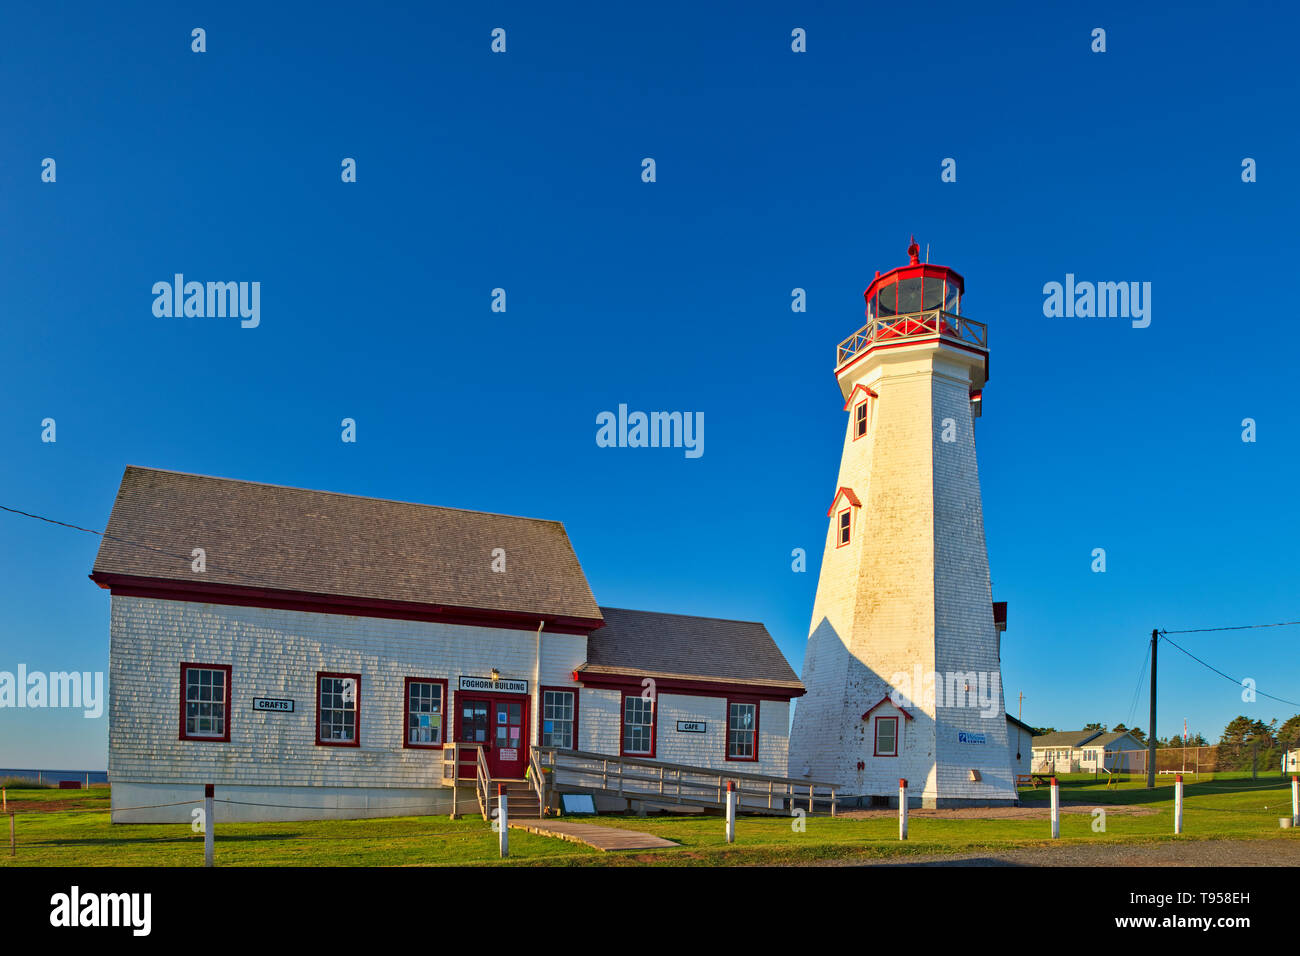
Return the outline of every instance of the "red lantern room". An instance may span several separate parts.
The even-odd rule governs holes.
[[[919,246],[913,237],[908,249],[909,263],[876,276],[864,293],[867,324],[840,344],[837,350],[837,374],[876,348],[930,341],[976,353],[984,357],[985,373],[987,378],[987,326],[962,315],[963,277],[950,267],[919,262]]]
[[[878,317],[906,316],[926,312],[941,311],[955,316],[960,314],[961,297],[964,291],[964,281],[960,274],[948,267],[919,262],[919,247],[914,238],[908,248],[909,264],[894,269],[883,275],[878,273],[865,292],[868,319]]]

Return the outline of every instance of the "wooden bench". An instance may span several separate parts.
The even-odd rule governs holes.
[[[1033,773],[1027,774],[1016,774],[1016,783],[1017,789],[1026,785],[1031,785],[1035,790],[1041,785],[1046,785],[1046,781],[1041,774]]]

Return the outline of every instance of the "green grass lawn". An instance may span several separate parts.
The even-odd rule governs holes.
[[[1185,784],[1184,835],[1172,834],[1173,780],[1163,778],[1152,792],[1139,777],[1110,788],[1089,779],[1062,781],[1062,804],[1104,808],[1131,805],[1156,811],[1145,815],[1107,813],[1105,832],[1093,832],[1093,814],[1062,813],[1060,841],[1050,841],[1047,818],[1020,820],[941,819],[911,816],[909,842],[898,842],[896,816],[858,820],[807,817],[803,832],[795,832],[791,819],[741,816],[735,845],[726,845],[721,817],[600,817],[590,822],[645,831],[682,844],[681,848],[606,854],[581,845],[512,830],[510,860],[498,859],[496,836],[481,818],[411,817],[376,820],[219,824],[215,835],[218,866],[529,865],[693,865],[792,864],[1006,849],[1060,843],[1127,843],[1224,838],[1243,839],[1278,837],[1278,817],[1290,815],[1290,784],[1274,777],[1251,781],[1248,773]],[[123,865],[200,866],[203,858],[203,839],[186,825],[111,825],[108,818],[108,791],[10,790],[10,809],[16,809],[17,856],[8,857],[6,820],[0,832],[0,866]],[[1021,792],[1025,805],[1047,807],[1048,788]]]

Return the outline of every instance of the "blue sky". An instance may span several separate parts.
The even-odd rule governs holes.
[[[994,596],[1011,604],[1003,667],[1008,706],[1037,726],[1147,720],[1145,696],[1130,710],[1150,630],[1297,620],[1300,444],[1290,352],[1298,206],[1292,55],[1297,13],[1285,4],[1182,5],[1174,15],[1111,2],[1061,11],[1048,4],[900,6],[658,3],[649,8],[491,3],[448,8],[230,4],[10,5],[0,16],[0,288],[6,346],[0,353],[0,504],[102,529],[126,463],[563,520],[601,604],[761,620],[800,670],[844,425],[832,348],[863,323],[862,292],[875,272],[903,264],[910,234],[967,278],[966,313],[989,324],[993,360],[978,444]],[[98,539],[0,512],[0,670],[107,670],[109,596],[87,581]],[[0,711],[0,766],[103,767],[107,725],[68,711]],[[1190,726],[1214,739],[1234,714],[1284,719],[1300,708],[1242,701],[1232,685],[1166,647],[1162,656],[1161,731]],[[1179,637],[1186,648],[1270,693],[1300,701],[1297,627]],[[596,447],[595,415],[618,407],[705,412],[705,453]],[[153,316],[151,286],[180,272],[193,279],[261,281],[261,323]],[[1152,323],[1043,317],[1043,284],[1070,273],[1087,280],[1152,282]],[[358,421],[357,444],[338,440],[343,417]],[[207,53],[190,52],[191,28],[207,29]],[[809,550],[808,573],[790,571],[794,547]],[[340,182],[342,158],[357,159],[358,182]],[[808,312],[790,311],[792,288],[807,289]],[[1242,158],[1257,160],[1258,183],[1241,182]],[[957,183],[940,182],[943,158],[957,159]],[[507,30],[507,53],[489,51],[494,27]],[[1107,52],[1090,52],[1092,28],[1107,30]],[[57,420],[57,443],[40,442],[43,418]],[[1258,421],[1258,442],[1240,441],[1244,417]],[[57,182],[41,183],[42,158],[57,160]],[[807,30],[807,53],[790,51],[793,28]],[[1107,549],[1106,574],[1089,570],[1095,547]],[[489,311],[495,287],[507,289],[507,312]],[[657,182],[641,182],[642,158],[656,159]]]

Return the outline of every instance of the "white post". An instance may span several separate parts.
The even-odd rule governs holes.
[[[214,811],[214,785],[206,783],[204,802],[204,866],[211,868],[214,864],[214,832],[215,828]]]
[[[509,848],[508,841],[508,813],[506,787],[504,784],[498,784],[498,799],[499,851],[501,859],[508,857]]]
[[[904,777],[899,779],[899,841],[908,840],[908,815],[907,790],[907,781]]]
[[[1181,834],[1182,830],[1183,812],[1183,778],[1180,772],[1175,778],[1174,834]]]
[[[1050,793],[1051,807],[1051,839],[1058,839],[1060,832],[1059,807],[1059,786],[1057,778],[1054,775],[1051,779],[1051,789]]]
[[[1300,778],[1293,774],[1292,781],[1292,806],[1293,828],[1300,829]]]
[[[727,843],[734,843],[735,835],[736,801],[736,794],[734,788],[733,781],[728,780],[726,786],[726,806],[725,829]]]

